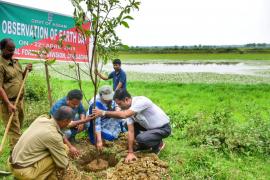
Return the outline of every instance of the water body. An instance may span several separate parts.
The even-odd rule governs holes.
[[[246,75],[263,76],[270,76],[270,61],[249,61],[247,62],[187,62],[180,62],[158,63],[132,63],[122,64],[122,67],[125,71],[130,72],[155,73],[164,73],[168,74],[181,73],[206,73],[229,74]],[[112,64],[106,64],[103,69],[106,71],[112,71]]]

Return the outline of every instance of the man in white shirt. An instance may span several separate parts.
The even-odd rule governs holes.
[[[93,110],[93,114],[98,117],[104,116],[118,118],[123,119],[127,119],[128,131],[128,154],[124,162],[129,162],[136,159],[133,149],[133,144],[135,137],[140,149],[147,149],[151,148],[154,153],[158,154],[164,148],[165,144],[161,139],[168,137],[171,133],[171,129],[168,116],[164,112],[161,108],[154,104],[151,100],[146,97],[142,96],[133,97],[124,89],[120,89],[115,92],[114,97],[115,101],[122,110],[123,111],[104,111],[96,109]]]

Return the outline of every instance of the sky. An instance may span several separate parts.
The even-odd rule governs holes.
[[[130,28],[117,28],[117,32],[123,43],[132,46],[172,46],[176,45],[180,46],[185,45],[238,45],[250,43],[270,43],[270,0],[165,0],[141,0],[141,5],[139,11],[132,12],[132,15],[135,19],[129,22]],[[72,15],[73,11],[73,6],[69,0],[3,0],[5,1],[45,10],[61,13],[61,14]]]

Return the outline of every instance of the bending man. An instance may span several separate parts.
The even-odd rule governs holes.
[[[171,129],[169,121],[169,117],[165,114],[163,110],[156,105],[149,99],[143,96],[132,97],[125,89],[120,89],[115,92],[114,96],[114,100],[123,111],[104,111],[97,109],[93,110],[94,115],[99,117],[104,116],[125,119],[127,118],[128,132],[128,154],[124,162],[129,162],[137,158],[134,153],[133,145],[135,137],[138,144],[137,150],[152,149],[152,153],[153,152],[157,154],[165,147],[165,143],[161,140],[170,135]]]
[[[125,132],[126,130],[124,127],[124,121],[121,119],[112,118],[106,117],[98,117],[95,122],[96,135],[97,141],[97,148],[102,151],[103,145],[103,139],[108,141],[112,141],[118,138],[118,137],[121,132]],[[96,97],[96,108],[105,111],[115,111],[116,109],[116,105],[113,99],[113,95],[114,95],[113,91],[111,87],[107,85],[103,85],[99,90],[99,94]],[[89,129],[88,128],[90,142],[95,145],[95,141],[93,133],[93,121],[90,121],[91,125]],[[91,115],[92,111],[94,103],[94,98],[92,98],[90,102],[89,113]]]
[[[71,121],[73,117],[72,109],[66,106],[62,106],[53,114],[53,118],[51,119],[41,116],[36,119],[23,134],[15,146],[11,155],[9,159],[9,164],[12,172],[15,177],[19,179],[48,179],[52,180],[57,179],[55,172],[56,168],[66,169],[68,165],[68,158],[65,146],[63,142],[63,135],[60,128],[65,128]]]

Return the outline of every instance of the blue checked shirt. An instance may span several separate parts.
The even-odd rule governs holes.
[[[123,131],[124,131],[121,126],[121,125],[123,121],[119,119],[104,117],[98,117],[96,120],[95,126],[96,132],[101,132],[101,131],[107,134],[109,134],[116,138],[117,138],[120,132]],[[99,95],[97,95],[96,98],[96,108],[101,110],[108,111],[114,111],[116,106],[116,104],[113,100],[112,102],[109,106],[102,102]],[[90,104],[89,111],[88,109],[88,114],[91,114],[93,106],[94,99],[92,99],[89,104]]]

